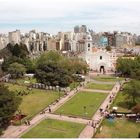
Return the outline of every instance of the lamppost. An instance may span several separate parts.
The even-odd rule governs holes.
[[[116,81],[120,84],[121,87],[121,83],[119,77],[116,77]]]
[[[56,88],[58,89],[59,99],[60,101],[60,88],[57,84]]]
[[[86,106],[83,106],[85,116],[86,118]]]

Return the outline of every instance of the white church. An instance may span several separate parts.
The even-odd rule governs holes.
[[[115,51],[107,52],[105,48],[98,48],[93,46],[93,44],[91,36],[89,35],[86,42],[86,50],[85,48],[84,58],[87,63],[89,66],[90,70],[94,71],[95,72],[104,73],[109,72],[113,72],[115,71],[116,61],[116,55]]]

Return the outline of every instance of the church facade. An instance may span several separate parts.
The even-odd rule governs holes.
[[[100,50],[96,49],[94,50],[93,50],[85,54],[85,59],[87,63],[88,64],[90,69],[97,72],[103,73],[108,72],[115,71],[116,61],[116,54],[112,52],[108,52],[104,50]]]
[[[116,52],[112,50],[111,52],[107,52],[106,49],[101,47],[102,48],[95,47],[92,41],[92,39],[90,35],[89,35],[86,40],[85,52],[83,57],[89,66],[90,70],[97,72],[103,73],[107,72],[111,72],[115,71],[116,63],[116,58],[117,60],[116,53]]]

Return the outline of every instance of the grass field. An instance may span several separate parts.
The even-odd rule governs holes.
[[[77,94],[71,99],[62,106],[54,113],[59,114],[61,114],[59,113],[66,115],[75,116],[79,117],[92,118],[93,115],[96,111],[100,105],[104,100],[108,94],[106,93],[100,93],[84,92],[80,92]],[[83,107],[85,106],[86,108]]]
[[[120,81],[125,79],[121,77],[117,78],[112,76],[95,76],[91,78],[98,81],[107,82],[115,82],[119,80],[120,80]]]
[[[105,119],[103,123],[102,131],[99,133],[98,131],[95,137],[96,138],[138,138],[138,134],[140,131],[140,124],[138,123],[132,122],[125,119],[115,119],[115,121],[113,122],[111,122],[106,119]]]
[[[22,113],[23,114],[27,115],[28,118],[30,118],[35,115],[39,112],[45,108],[50,104],[56,100],[56,99],[60,97],[59,96],[58,92],[52,91],[43,90],[37,89],[32,89],[28,95],[21,96],[22,100],[22,101],[19,107],[19,111],[20,109]],[[11,84],[5,84],[8,85],[10,90],[13,91],[27,91],[26,87],[24,86],[13,85]],[[63,94],[61,93],[60,95],[62,96]]]
[[[78,138],[78,137],[80,133],[83,129],[86,126],[83,124],[81,124],[69,122],[58,120],[47,119],[45,120],[44,120],[21,137],[22,138]]]
[[[112,89],[114,85],[106,84],[100,84],[92,83],[88,83],[86,87],[86,88],[90,89],[94,89],[105,90],[112,90]]]

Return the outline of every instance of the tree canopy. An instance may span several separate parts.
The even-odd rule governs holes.
[[[68,58],[63,56],[57,52],[55,51],[52,51],[45,53],[41,55],[37,62],[37,67],[36,71],[35,76],[39,82],[53,86],[59,85],[60,86],[64,87],[69,85],[74,79],[72,77],[73,73],[74,74],[86,73],[87,71],[87,66],[85,62],[77,58]]]
[[[111,46],[106,46],[106,50],[109,51],[111,51],[112,47],[111,49]]]
[[[140,89],[139,91],[140,86],[140,82],[136,80],[131,80],[129,84],[128,82],[128,85],[124,88],[124,92],[127,96],[128,100],[129,98],[130,103],[132,103],[132,106],[136,105],[138,99],[140,99]]]
[[[16,96],[13,92],[8,90],[8,87],[4,86],[1,82],[0,85],[0,135],[1,135],[3,130],[8,126],[11,119],[15,112],[18,108],[19,105],[21,101],[21,98]]]
[[[140,79],[140,56],[136,57],[135,59],[127,58],[119,58],[117,61],[117,66],[116,67],[117,71],[122,73],[122,75],[127,76],[131,77],[129,78]]]
[[[20,57],[21,58],[25,58],[28,54],[29,56],[29,53],[27,49],[27,46],[25,44],[21,44],[23,43],[12,45],[14,44],[9,43],[7,46],[8,50],[9,49],[13,56]]]
[[[14,79],[19,78],[21,77],[25,74],[26,70],[25,66],[16,62],[11,64],[10,65],[8,69],[8,72],[11,74],[12,78],[16,78]]]

